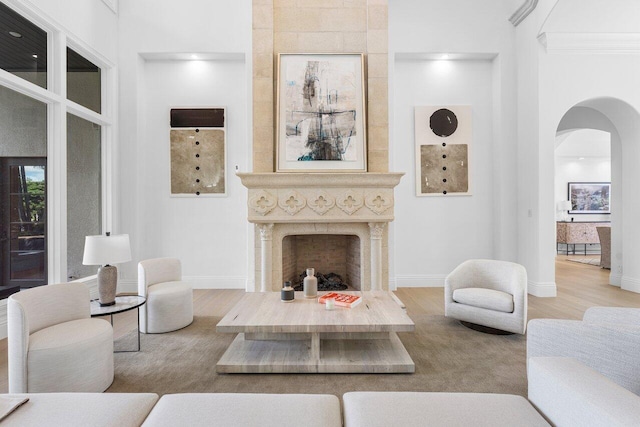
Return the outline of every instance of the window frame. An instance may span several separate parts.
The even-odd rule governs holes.
[[[47,104],[47,243],[48,283],[68,282],[67,265],[67,163],[67,113],[74,115],[101,126],[101,218],[102,232],[113,230],[114,224],[115,201],[113,195],[114,190],[115,146],[114,142],[116,133],[117,101],[116,96],[117,70],[114,64],[86,43],[76,37],[64,27],[48,18],[34,7],[25,4],[17,0],[2,0],[5,5],[47,32],[47,90],[12,74],[0,68],[0,85]],[[97,113],[85,107],[67,99],[66,75],[67,71],[67,46],[93,63],[101,69],[101,113]]]

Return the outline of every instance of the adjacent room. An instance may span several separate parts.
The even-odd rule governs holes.
[[[144,426],[205,425],[406,426],[439,425],[623,426],[640,424],[640,206],[636,188],[640,177],[640,2],[633,0],[322,0],[133,0],[0,0],[0,423],[10,425]]]

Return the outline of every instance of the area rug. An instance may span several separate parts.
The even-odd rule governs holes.
[[[568,258],[567,261],[585,264],[596,266],[600,267],[600,258]]]
[[[107,392],[153,392],[158,394],[194,392],[326,393],[340,396],[347,391],[420,391],[508,393],[526,396],[527,391],[526,372],[526,341],[523,335],[498,336],[486,334],[468,329],[455,320],[439,315],[413,315],[409,314],[417,326],[415,332],[398,333],[416,366],[415,374],[217,374],[214,366],[236,335],[216,333],[215,326],[223,316],[196,316],[193,323],[184,329],[170,333],[141,335],[141,352],[115,354],[115,380]],[[116,341],[117,348],[135,348],[137,334],[133,331]]]

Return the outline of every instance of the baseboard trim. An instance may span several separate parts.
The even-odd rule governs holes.
[[[621,287],[622,275],[618,273],[615,273],[611,272],[609,276],[609,284],[613,286],[620,287]]]
[[[444,287],[444,282],[447,275],[396,275],[394,282],[396,288],[407,287]]]
[[[555,282],[534,282],[528,281],[528,294],[538,297],[557,297],[557,288]]]
[[[621,289],[637,293],[640,293],[640,280],[626,276],[622,276],[620,281],[621,285]]]

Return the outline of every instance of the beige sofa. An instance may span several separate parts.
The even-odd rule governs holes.
[[[530,359],[528,367],[529,387],[529,400],[517,395],[478,393],[395,392],[350,392],[343,395],[342,416],[340,401],[335,395],[301,394],[257,394],[229,393],[169,394],[159,399],[156,394],[70,393],[30,394],[29,401],[7,417],[0,426],[141,426],[147,427],[184,425],[193,426],[271,426],[352,427],[365,426],[369,427],[399,425],[404,427],[423,426],[549,426],[548,420],[555,426],[640,426],[640,397],[572,358],[543,357]]]

